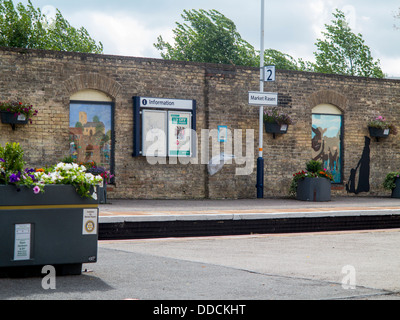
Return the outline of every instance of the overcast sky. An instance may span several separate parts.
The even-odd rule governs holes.
[[[57,7],[74,28],[84,26],[94,40],[103,42],[105,54],[160,58],[160,54],[153,46],[160,34],[165,40],[172,41],[172,33],[177,21],[182,22],[181,15],[184,9],[216,9],[233,21],[242,37],[258,50],[260,46],[260,18],[261,0],[249,0],[245,1],[235,0],[148,0],[144,1],[134,0],[31,0],[34,6],[41,8],[44,13],[52,15]],[[337,8],[344,11],[354,32],[362,34],[367,46],[369,46],[375,59],[380,59],[383,72],[390,77],[400,77],[400,29],[396,30],[395,25],[400,26],[400,19],[395,19],[394,15],[399,12],[400,0],[384,0],[380,1],[364,0],[265,0],[266,9],[265,14],[265,48],[272,48],[287,53],[296,58],[313,61],[316,39],[321,37],[321,32],[325,29],[324,24],[330,23],[333,18],[332,13]],[[21,2],[26,5],[27,0],[12,0],[16,3]]]

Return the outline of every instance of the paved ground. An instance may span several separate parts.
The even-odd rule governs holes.
[[[13,279],[0,279],[0,300],[14,300],[26,299],[39,300],[94,300],[116,300],[131,299],[163,301],[168,300],[292,300],[297,299],[316,300],[331,299],[362,300],[367,299],[400,300],[400,229],[370,231],[264,235],[197,238],[113,241],[99,241],[98,263],[83,265],[87,271],[80,276],[56,277],[56,290],[43,290],[41,278]],[[100,218],[152,217],[158,219],[168,216],[200,215],[204,217],[219,214],[301,214],[347,214],[373,211],[400,214],[400,203],[398,199],[384,198],[342,197],[327,203],[308,203],[287,199],[235,200],[189,200],[185,201],[165,200],[156,201],[152,200],[116,201],[100,206]]]
[[[251,199],[229,200],[110,200],[108,204],[100,205],[100,222],[131,221],[158,221],[186,219],[256,219],[268,217],[310,217],[310,216],[375,214],[380,211],[383,214],[400,214],[400,200],[387,197],[337,197],[328,202],[307,202],[284,198],[285,199]]]
[[[18,279],[0,279],[0,299],[49,299],[53,300],[82,299],[118,300],[129,299],[152,300],[281,300],[303,299],[308,300],[341,299],[400,299],[400,248],[398,244],[400,240],[400,230],[362,232],[341,232],[316,234],[266,235],[230,237],[145,240],[123,241],[104,241],[99,243],[99,255],[97,263],[84,265],[89,271],[80,276],[56,277],[56,290],[43,290],[40,278]],[[355,289],[345,289],[352,285],[356,285]]]

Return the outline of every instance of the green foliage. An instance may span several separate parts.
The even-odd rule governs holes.
[[[0,46],[65,51],[69,51],[91,53],[103,53],[103,47],[100,41],[98,45],[89,35],[87,31],[84,27],[77,29],[71,26],[68,21],[64,18],[58,9],[55,19],[50,21],[39,9],[34,7],[29,0],[26,8],[21,2],[15,7],[12,0],[0,0]]]
[[[161,35],[158,37],[157,41],[154,45],[161,53],[162,58],[170,60],[192,61],[197,62],[229,64],[237,65],[258,67],[260,64],[260,56],[253,46],[243,39],[237,30],[235,23],[216,10],[206,11],[202,10],[184,10],[183,18],[185,23],[176,23],[177,27],[173,30],[175,43],[174,45],[164,41]],[[266,65],[275,65],[277,69],[296,70],[304,70],[310,65],[300,60],[298,62],[289,55],[273,49],[265,50],[264,60]]]
[[[277,112],[279,111],[275,108],[271,109],[273,110],[266,110],[265,109],[263,118],[264,122],[271,123],[276,123],[281,125],[284,124],[290,125],[293,124],[293,121],[290,116],[286,113],[282,112]]]
[[[376,128],[381,130],[390,129],[390,133],[394,135],[397,135],[398,131],[397,132],[397,127],[392,123],[387,122],[387,121],[384,117],[380,116],[379,116],[368,122],[368,127]]]
[[[67,163],[69,164],[74,163],[74,159],[75,160],[72,156],[67,156],[62,159],[61,160],[62,163]]]
[[[383,185],[384,189],[388,190],[392,190],[396,187],[395,183],[396,179],[400,178],[400,172],[392,172],[388,173],[384,180]]]
[[[175,47],[164,41],[160,35],[157,43],[153,45],[161,51],[161,55],[164,59],[175,60],[203,62],[242,65],[252,65],[255,60],[255,50],[249,43],[242,39],[236,28],[235,24],[218,11],[214,10],[206,11],[202,9],[198,10],[184,10],[182,17],[186,23],[177,23],[177,28],[173,30],[175,41]]]
[[[365,43],[361,34],[354,34],[346,22],[346,18],[343,12],[337,9],[333,15],[336,20],[332,20],[332,25],[325,25],[327,31],[323,33],[325,40],[317,39],[316,45],[318,50],[314,54],[316,59],[315,70],[317,72],[358,76],[383,78],[384,74],[379,66],[380,62],[373,59],[369,48]]]
[[[303,61],[301,58],[296,61],[293,57],[288,54],[286,54],[274,49],[266,49],[264,53],[264,65],[275,65],[277,69],[287,70],[304,71],[313,71],[313,65],[311,62]],[[257,56],[255,66],[259,66],[260,57],[257,51]]]
[[[331,182],[335,179],[333,179],[333,175],[327,170],[322,168],[322,163],[318,161],[312,160],[311,160],[306,163],[306,171],[303,170],[298,172],[294,174],[289,188],[289,195],[291,196],[295,196],[297,191],[298,183],[301,180],[307,178],[324,178],[330,180]]]
[[[5,147],[0,146],[0,159],[2,159],[2,167],[5,172],[9,172],[14,173],[19,171],[23,171],[23,169],[26,163],[23,159],[24,155],[23,149],[21,147],[18,143],[6,143]]]
[[[173,30],[175,43],[174,45],[164,41],[162,37],[158,36],[158,42],[153,45],[161,52],[162,59],[176,60],[228,64],[258,67],[260,63],[260,56],[253,46],[243,39],[238,32],[234,23],[216,10],[193,10],[189,11],[185,10],[182,16],[185,23],[177,23],[177,28]],[[337,10],[333,15],[336,19],[332,25],[326,25],[325,40],[316,39],[317,52],[313,52],[317,61],[314,63],[300,59],[296,60],[289,55],[274,49],[266,49],[264,55],[265,65],[275,65],[277,69],[317,72],[348,75],[383,78],[384,74],[379,66],[380,62],[373,60],[369,47],[365,45],[362,35],[353,33],[346,22],[346,18],[343,12]]]
[[[319,172],[323,170],[322,165],[323,164],[319,161],[311,160],[310,161],[306,163],[306,170],[309,172],[315,173]]]

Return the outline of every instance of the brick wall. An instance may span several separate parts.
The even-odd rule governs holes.
[[[20,142],[24,149],[27,162],[32,166],[52,165],[68,154],[69,101],[71,96],[80,90],[91,89],[102,91],[112,98],[115,104],[115,182],[108,195],[113,198],[256,198],[256,160],[258,153],[258,108],[248,106],[248,91],[259,91],[259,68],[168,61],[155,59],[3,48],[0,48],[0,100],[17,99],[30,102],[39,110],[39,114],[30,125],[18,126],[14,132],[9,125],[0,124],[0,142],[3,146],[8,141]],[[397,123],[400,118],[400,81],[362,78],[278,70],[275,83],[265,83],[265,91],[278,92],[281,109],[289,112],[296,122],[286,135],[279,135],[274,139],[264,132],[265,186],[265,197],[286,196],[293,173],[304,168],[305,164],[311,157],[311,132],[312,108],[322,103],[333,104],[343,111],[344,127],[344,179],[346,184],[351,169],[356,167],[364,149],[364,137],[368,136],[367,121],[380,114]],[[197,100],[197,132],[199,136],[199,164],[179,164],[149,165],[145,158],[133,158],[133,113],[132,96],[140,96]],[[213,152],[207,148],[219,146],[222,151],[235,153],[227,143],[219,143],[201,134],[202,129],[217,129],[219,125],[226,125],[233,135],[240,128],[243,132],[241,144],[243,155],[250,150],[254,153],[252,174],[248,175],[237,175],[237,169],[246,165],[234,163],[226,166],[214,176],[210,176],[202,158],[209,159]],[[387,172],[400,169],[399,136],[390,136],[377,142],[371,138],[370,151],[371,192],[367,195],[389,195],[382,189],[381,184]],[[344,185],[334,187],[334,194],[345,194]],[[246,129],[248,137],[253,134],[253,141],[246,141]]]

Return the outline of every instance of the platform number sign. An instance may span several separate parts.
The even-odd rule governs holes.
[[[264,81],[267,82],[274,82],[275,80],[275,66],[267,66],[265,67],[264,68]]]

